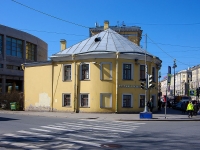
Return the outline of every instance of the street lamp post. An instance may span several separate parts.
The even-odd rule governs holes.
[[[173,63],[174,73],[174,104],[175,102],[175,68],[177,67],[176,63],[176,59],[174,59],[174,65]]]

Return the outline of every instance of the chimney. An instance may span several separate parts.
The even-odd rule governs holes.
[[[108,29],[109,27],[109,21],[104,21],[104,30]]]
[[[61,39],[60,41],[61,47],[61,51],[66,49],[66,40],[65,39]]]

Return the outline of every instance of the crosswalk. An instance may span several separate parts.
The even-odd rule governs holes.
[[[13,133],[6,133],[0,136],[0,149],[20,149],[24,150],[29,149],[38,149],[42,150],[51,149],[64,149],[77,150],[82,148],[89,149],[91,148],[96,149],[101,148],[102,145],[115,143],[117,139],[123,138],[128,136],[132,134],[136,129],[145,124],[140,122],[124,122],[116,121],[94,120],[67,120],[64,122],[56,123],[52,124],[39,126],[36,128],[30,128],[27,130],[20,130]]]

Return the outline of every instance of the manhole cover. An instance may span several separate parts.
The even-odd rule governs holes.
[[[106,148],[121,148],[122,146],[118,144],[102,144],[101,147]]]

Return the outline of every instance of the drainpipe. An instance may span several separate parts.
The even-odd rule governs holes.
[[[52,105],[51,103],[52,110],[51,110],[53,113],[53,98],[54,100],[53,93],[53,79],[54,71],[53,60],[52,62]]]
[[[118,110],[118,62],[119,52],[117,52],[116,55],[116,111],[115,111],[117,114]]]
[[[77,93],[76,95],[77,91],[77,87],[76,89],[77,84],[76,86],[77,79],[76,81],[77,76],[76,73],[77,75],[76,70],[76,65],[75,56],[76,55],[72,54],[72,60],[74,60],[74,112],[76,113],[77,109],[76,105],[77,107],[76,103],[77,99],[76,101],[77,97]]]

